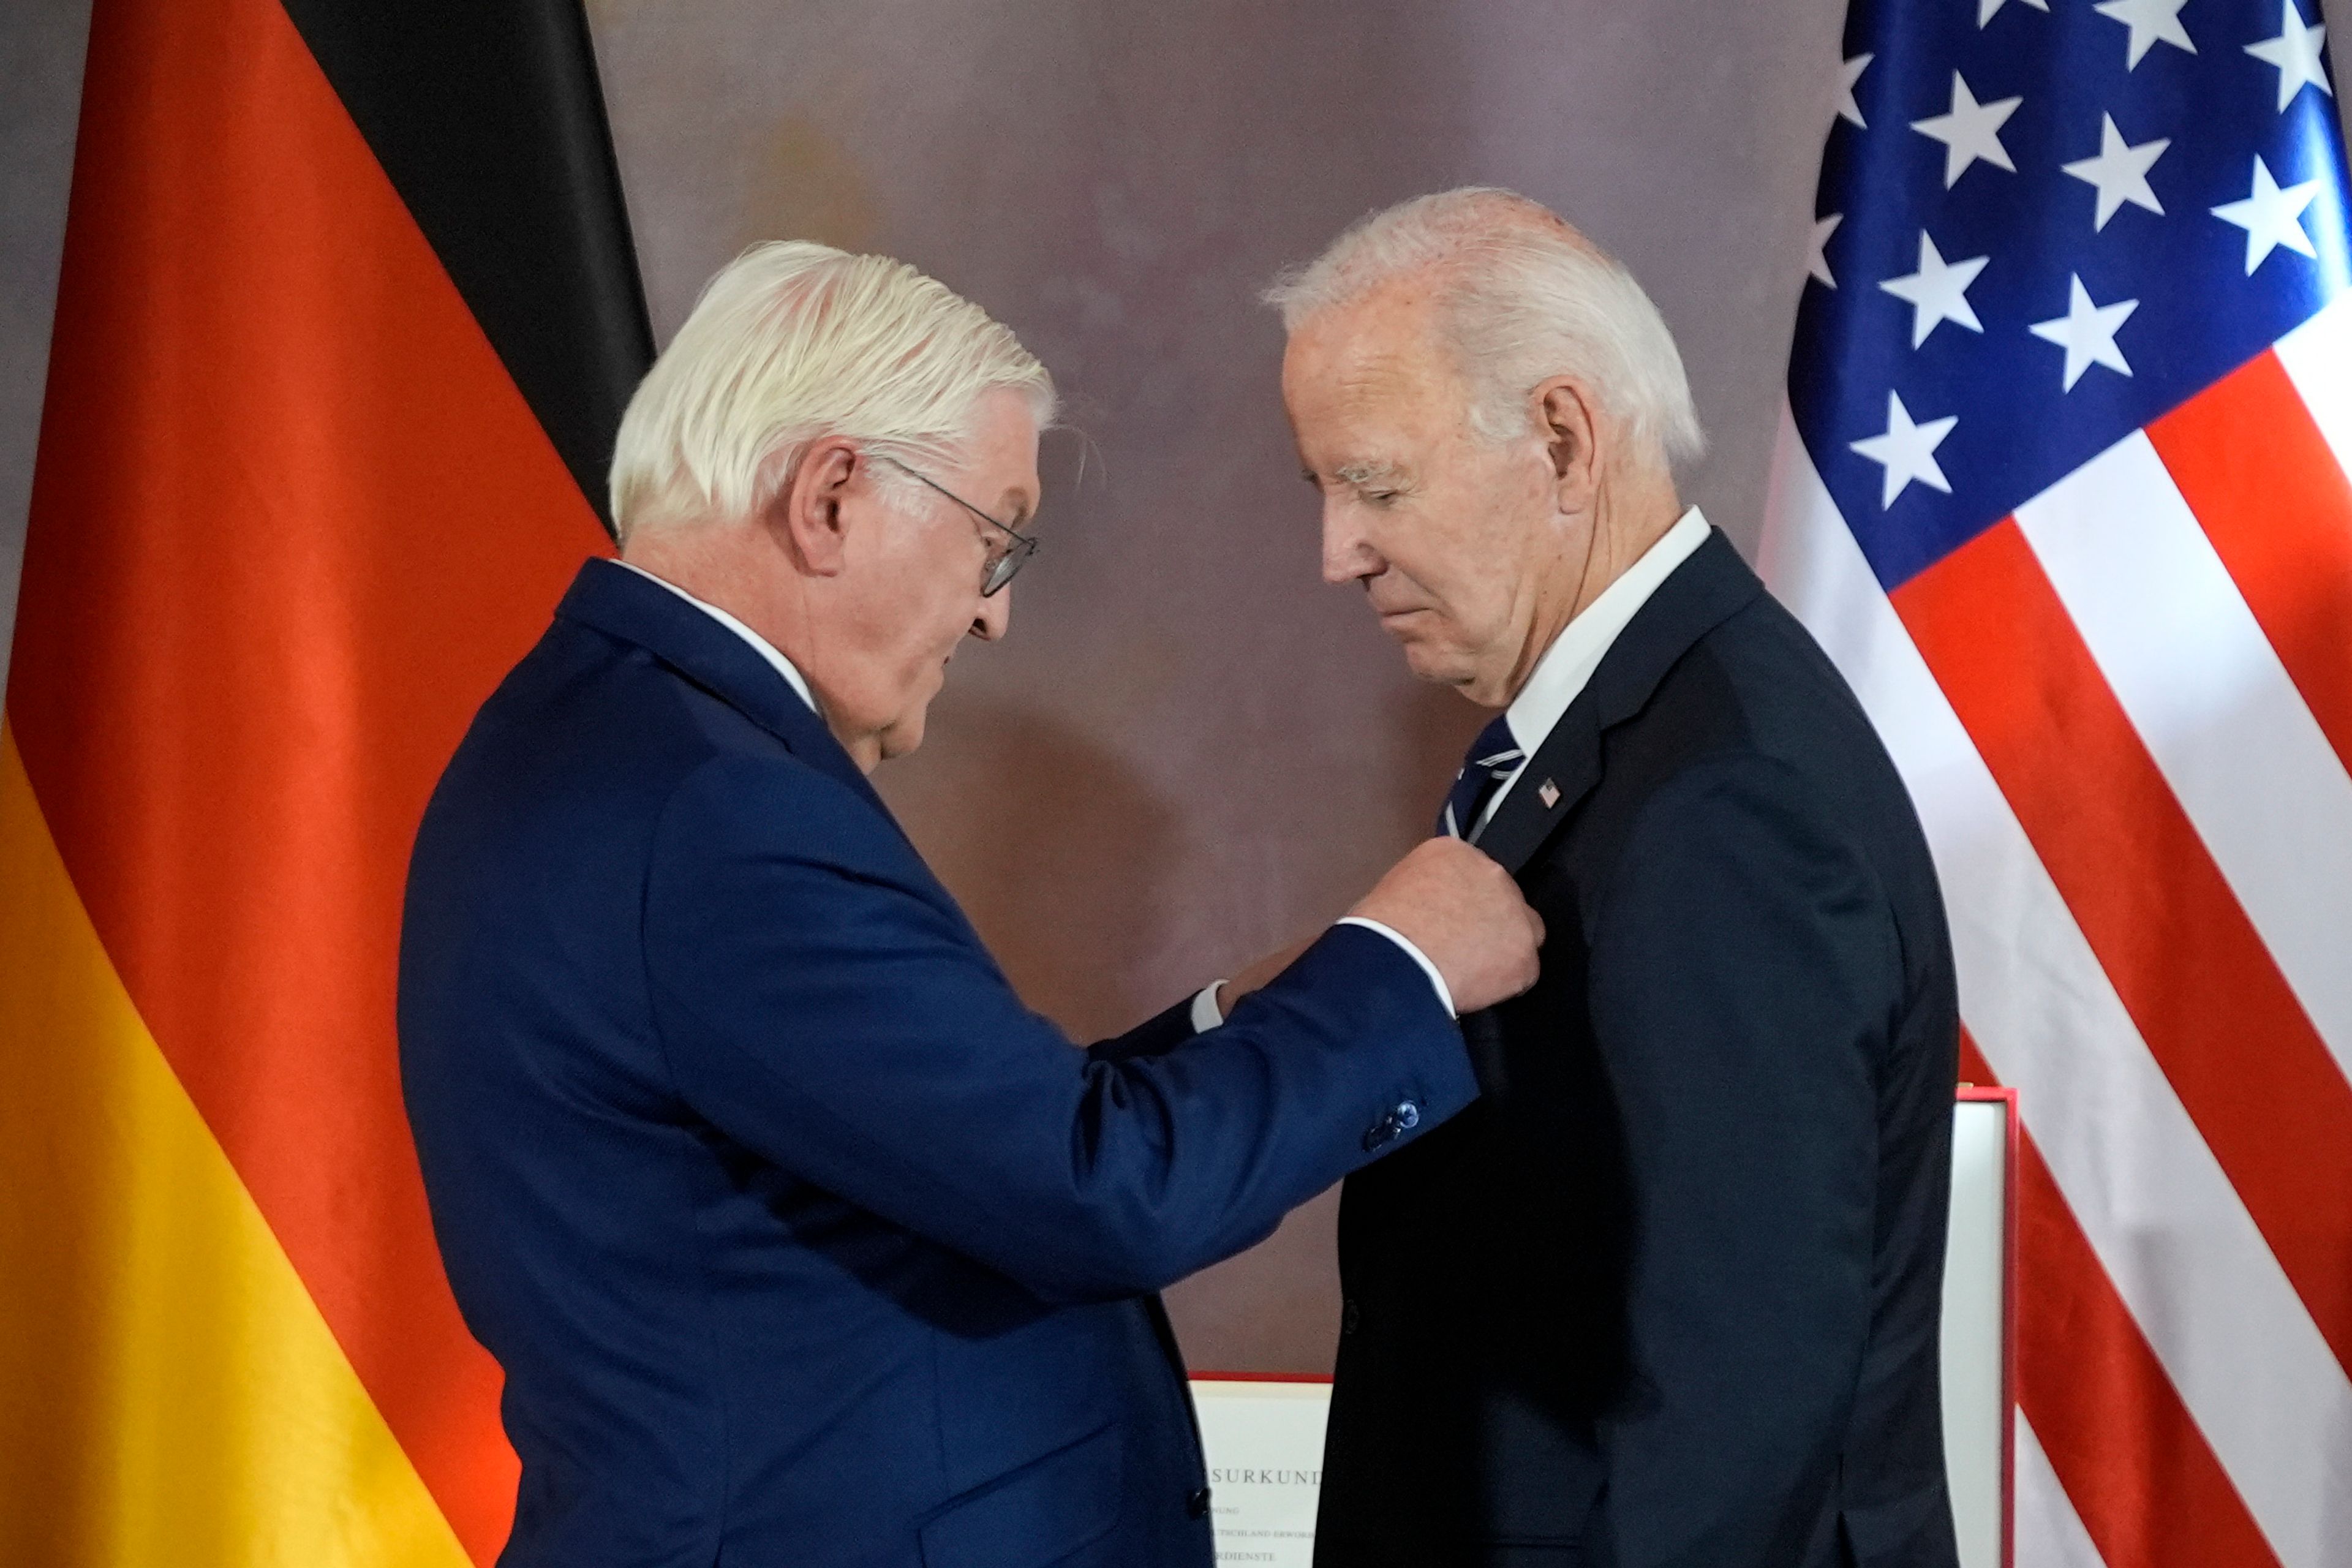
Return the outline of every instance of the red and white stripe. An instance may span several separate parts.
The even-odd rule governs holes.
[[[2352,1564],[2352,305],[2338,304],[2239,372],[2095,459],[1894,594],[1884,594],[1785,416],[1761,555],[1764,575],[1839,664],[1879,729],[1919,805],[1952,917],[1969,1074],[2019,1087],[2024,1121],[2017,1555],[2024,1568]]]

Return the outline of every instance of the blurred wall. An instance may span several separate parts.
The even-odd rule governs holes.
[[[1452,696],[1414,686],[1352,592],[1318,583],[1314,500],[1297,476],[1276,393],[1281,333],[1254,295],[1281,265],[1307,258],[1354,216],[1412,194],[1471,182],[1511,184],[1557,207],[1627,261],[1657,298],[1690,365],[1713,448],[1685,489],[1744,547],[1756,535],[1822,136],[1831,116],[1843,0],[1387,0],[1338,6],[1213,0],[1181,6],[1057,0],[592,0],[591,8],[656,331],[666,340],[709,272],[752,239],[790,235],[903,256],[1010,321],[1060,378],[1077,432],[1049,440],[1045,552],[1020,582],[1011,641],[960,658],[924,750],[877,779],[1033,1004],[1085,1038],[1114,1031],[1335,916],[1423,832],[1478,714]],[[0,659],[14,604],[88,0],[16,0],[0,29]],[[1336,1334],[1335,1194],[1326,1194],[1255,1250],[1176,1289],[1170,1304],[1195,1367],[1328,1371]]]
[[[89,0],[14,0],[0,20],[0,682],[5,684],[47,362],[47,353],[69,178]]]

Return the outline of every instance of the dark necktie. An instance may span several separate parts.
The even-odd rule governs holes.
[[[1496,791],[1524,760],[1524,753],[1509,728],[1505,715],[1498,715],[1479,732],[1466,753],[1465,763],[1450,791],[1437,826],[1438,834],[1467,839],[1475,829],[1480,814]]]

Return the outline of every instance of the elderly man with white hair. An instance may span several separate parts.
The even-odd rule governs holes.
[[[1614,1568],[1949,1568],[1956,1556],[1941,1449],[1937,1345],[1958,1031],[1952,957],[1932,863],[1902,783],[1839,674],[1674,483],[1701,441],[1680,357],[1661,317],[1629,273],[1549,211],[1513,193],[1473,188],[1414,200],[1366,219],[1270,292],[1289,331],[1282,388],[1307,478],[1320,492],[1325,578],[1359,584],[1414,673],[1494,711],[1442,808],[1439,833],[1476,842],[1514,872],[1550,931],[1535,988],[1466,1025],[1485,1095],[1465,1115],[1347,1183],[1339,1222],[1344,1316],[1316,1542],[1319,1566],[1608,1564]]]
[[[412,859],[399,984],[403,1079],[439,1242],[467,1321],[505,1369],[504,1419],[523,1466],[508,1568],[671,1564],[1208,1568],[1208,1494],[1174,1342],[1153,1291],[1265,1236],[1288,1208],[1458,1113],[1477,1090],[1454,1008],[1484,1007],[1531,984],[1541,929],[1504,872],[1466,845],[1423,846],[1282,972],[1179,1004],[1129,1036],[1080,1051],[1024,1005],[866,780],[874,765],[914,748],[960,642],[1005,634],[1012,578],[1034,549],[1037,433],[1054,409],[1050,379],[1002,324],[903,263],[791,243],[756,248],[719,274],[626,411],[612,474],[623,559],[585,563],[545,636],[486,704],[433,796]]]

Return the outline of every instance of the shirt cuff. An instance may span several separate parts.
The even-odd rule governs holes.
[[[1397,931],[1378,921],[1362,917],[1346,916],[1335,924],[1360,926],[1381,934],[1391,941],[1403,950],[1424,973],[1449,1016],[1459,1017],[1450,989],[1439,970],[1419,947]]]
[[[1192,998],[1190,1013],[1191,1023],[1195,1035],[1222,1026],[1224,1020],[1217,1003],[1217,991],[1226,982],[1221,980],[1211,983]]]

